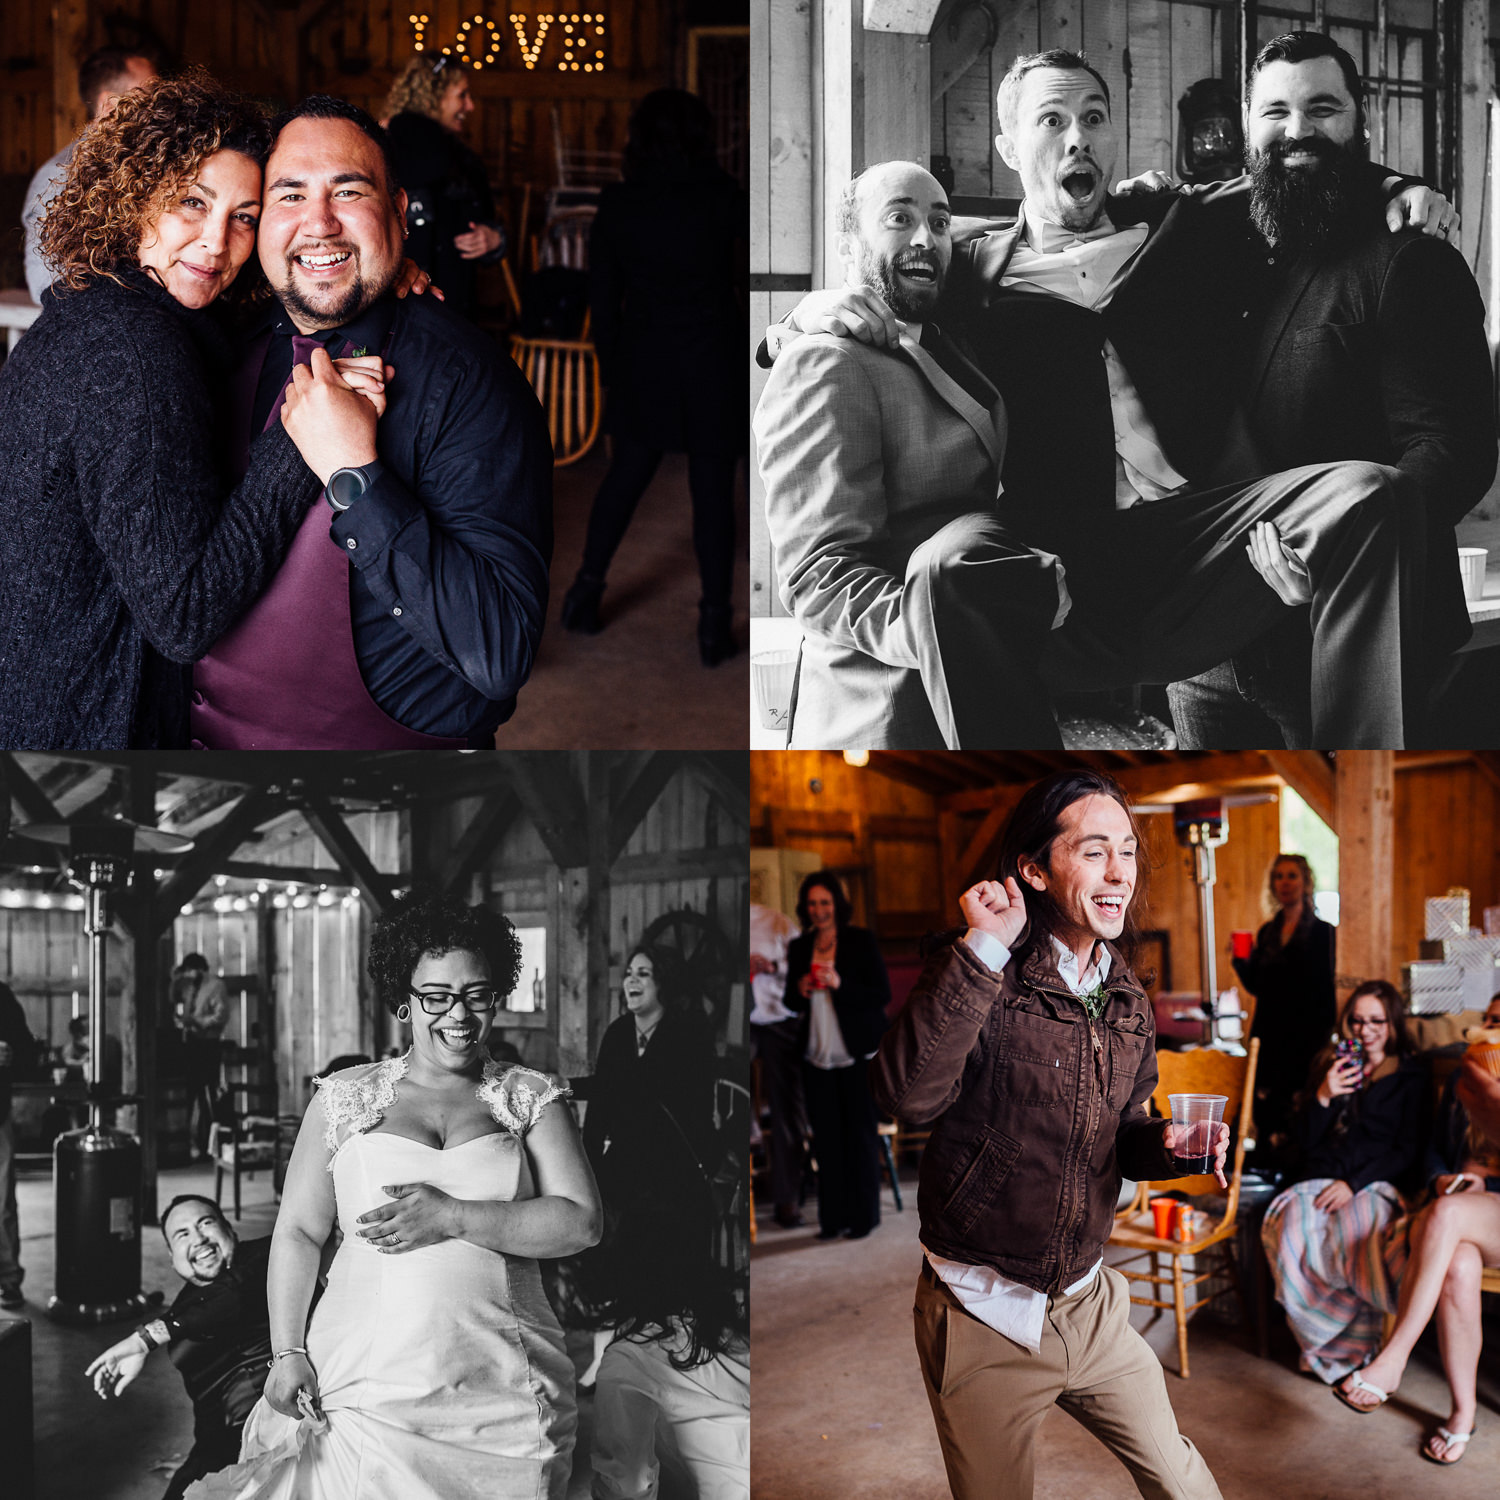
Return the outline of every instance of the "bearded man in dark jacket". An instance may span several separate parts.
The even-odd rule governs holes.
[[[1061,771],[1028,789],[1005,827],[997,881],[982,881],[959,897],[967,930],[932,956],[871,1065],[876,1101],[898,1119],[935,1123],[921,1166],[919,1204],[924,1261],[915,1300],[916,1342],[953,1496],[1028,1500],[1033,1493],[1034,1439],[1046,1411],[1059,1404],[1098,1436],[1126,1465],[1143,1495],[1209,1500],[1221,1494],[1197,1448],[1178,1432],[1157,1356],[1130,1326],[1127,1282],[1101,1262],[1124,1175],[1144,1181],[1182,1175],[1177,1130],[1145,1108],[1158,1080],[1151,1003],[1128,965],[1135,927],[1128,913],[1138,886],[1138,831],[1118,784],[1092,771]],[[1229,1131],[1221,1124],[1214,1151],[1221,1186]]]

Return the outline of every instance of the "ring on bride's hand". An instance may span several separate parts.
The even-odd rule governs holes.
[[[389,1243],[392,1247],[399,1246],[401,1242],[398,1234],[392,1233],[389,1237]]]

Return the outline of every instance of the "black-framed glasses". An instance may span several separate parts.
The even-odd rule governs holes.
[[[470,1013],[484,1013],[494,1010],[505,997],[500,991],[490,986],[479,985],[468,987],[461,991],[431,991],[421,992],[409,988],[410,997],[419,1002],[424,1012],[430,1015],[441,1015],[450,1010],[456,1001],[461,1001]]]

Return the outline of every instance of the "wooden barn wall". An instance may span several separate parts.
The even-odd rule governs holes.
[[[1469,763],[1427,768],[1398,771],[1395,782],[1394,873],[1391,968],[1387,976],[1400,984],[1402,964],[1416,957],[1424,928],[1424,904],[1427,897],[1444,895],[1451,885],[1469,889],[1471,926],[1482,927],[1484,907],[1500,905],[1500,789],[1493,778]]]
[[[1177,102],[1188,87],[1202,78],[1233,78],[1236,8],[1187,0],[1024,0],[997,6],[998,38],[947,91],[932,101],[932,152],[950,157],[957,195],[1019,198],[1019,177],[1001,162],[993,147],[995,90],[1010,61],[1017,55],[1059,46],[1084,51],[1109,84],[1119,139],[1118,175],[1125,176],[1156,168],[1174,169],[1177,140]],[[1390,0],[1385,71],[1391,78],[1415,81],[1436,77],[1433,0]],[[1433,173],[1438,168],[1431,113],[1417,96],[1392,95],[1386,113],[1385,161],[1402,172]],[[1382,72],[1375,50],[1375,0],[1343,0],[1333,12],[1329,33],[1354,56],[1367,76]],[[1259,7],[1256,44],[1311,22],[1309,6]],[[937,25],[946,25],[947,6]]]
[[[256,0],[219,0],[213,5],[173,0],[5,0],[0,45],[9,71],[0,101],[0,173],[29,173],[76,133],[83,120],[75,99],[53,101],[54,10],[71,28],[78,58],[107,40],[106,20],[126,18],[145,23],[183,60],[204,65],[226,83],[279,105],[309,92],[330,92],[379,114],[393,76],[415,49],[410,14],[427,14],[426,50],[453,45],[464,21],[480,14],[500,27],[501,47],[497,63],[468,75],[477,108],[466,129],[469,142],[485,159],[492,181],[517,197],[525,181],[542,190],[555,182],[553,114],[567,143],[591,150],[620,150],[631,105],[654,87],[686,83],[687,53],[682,0],[602,0],[597,12],[606,17],[605,70],[597,75],[558,71],[565,34],[560,24],[547,31],[535,70],[525,69],[510,14],[524,14],[528,38],[536,34],[535,16],[556,10],[535,0],[476,7],[453,0],[424,0],[420,7],[397,0],[335,0],[320,6],[285,7]],[[298,35],[298,13],[313,16]]]
[[[602,968],[591,965],[586,870],[560,867],[531,817],[520,809],[465,892],[469,900],[482,900],[521,926],[547,926],[546,1010],[539,1015],[508,1014],[496,1022],[529,1065],[574,1076],[590,1073],[603,1030],[619,1011],[619,987],[628,950],[652,922],[672,912],[692,912],[686,923],[708,934],[719,979],[711,1002],[720,1051],[742,1048],[747,1005],[741,956],[748,940],[748,847],[743,808],[729,805],[710,781],[687,763],[670,778],[628,840],[608,878]],[[467,798],[450,804],[424,804],[418,847],[428,860],[452,848],[481,806],[481,798]],[[573,752],[567,760],[579,787],[589,786],[591,757],[605,752]],[[715,872],[705,876],[698,867],[705,852],[715,857]],[[590,823],[601,813],[590,803]]]
[[[66,1041],[68,1020],[88,1011],[88,952],[83,930],[83,912],[56,908],[48,910],[0,907],[0,976],[20,1001],[33,1037],[53,1048]],[[106,1030],[126,1043],[128,1027],[122,1022],[122,1006],[133,985],[133,951],[115,930],[106,938]]]

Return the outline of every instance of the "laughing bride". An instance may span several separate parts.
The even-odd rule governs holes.
[[[536,1259],[571,1255],[597,1242],[602,1209],[562,1086],[543,1074],[490,1062],[485,1047],[496,1009],[515,987],[520,947],[508,920],[448,897],[414,894],[393,905],[372,932],[369,967],[378,997],[412,1032],[405,1057],[344,1070],[323,1079],[305,1115],[291,1160],[270,1254],[268,1294],[274,1358],[263,1398],[247,1421],[240,1463],[188,1493],[241,1500],[446,1500],[482,1495],[500,1500],[562,1500],[567,1488],[576,1422],[573,1371],[558,1323],[544,1295]],[[342,1232],[323,1294],[309,1317],[319,1264],[336,1226]]]

